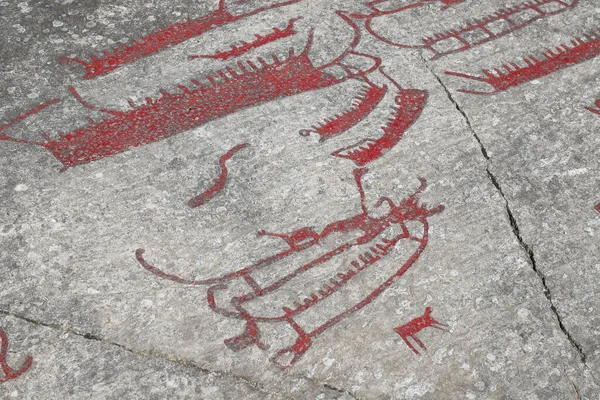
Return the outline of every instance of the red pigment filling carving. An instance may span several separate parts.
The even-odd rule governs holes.
[[[228,170],[225,163],[239,151],[247,147],[247,144],[241,144],[234,147],[220,157],[219,162],[220,174],[216,181],[211,187],[201,194],[189,200],[188,205],[189,207],[194,208],[204,204],[210,200],[224,188],[228,175]]]
[[[100,108],[86,102],[73,87],[69,87],[70,92],[84,107],[107,114],[97,121],[90,119],[87,126],[65,133],[60,133],[57,139],[42,133],[45,142],[25,140],[10,137],[4,132],[18,122],[59,101],[58,99],[42,104],[23,114],[0,128],[0,140],[37,145],[50,151],[63,165],[62,172],[70,167],[85,164],[195,128],[206,122],[228,115],[242,109],[280,98],[337,84],[350,79],[359,79],[368,82],[366,75],[380,68],[381,62],[379,58],[353,51],[360,41],[360,30],[348,15],[336,11],[337,15],[353,27],[356,36],[345,52],[328,64],[315,68],[307,56],[314,36],[311,30],[305,49],[297,56],[290,50],[288,60],[281,61],[273,54],[273,63],[268,63],[262,58],[258,58],[258,66],[250,60],[237,62],[238,70],[228,67],[207,78],[209,85],[191,79],[196,88],[179,85],[180,93],[170,93],[161,89],[162,96],[157,99],[147,98],[145,104],[137,105],[129,99],[131,110],[121,111]],[[384,135],[378,139],[368,139],[353,149],[348,148],[338,151],[333,155],[351,159],[361,166],[382,155],[399,141],[403,132],[418,117],[426,98],[426,92],[417,90],[405,90],[400,88],[400,93],[396,99],[395,114],[383,129]],[[371,113],[384,96],[386,88],[372,85],[350,110],[315,128],[323,139],[338,135],[355,125]],[[349,55],[364,56],[373,60],[375,64],[365,71],[344,64],[344,57]],[[334,64],[346,70],[346,76],[338,79],[324,71]],[[393,84],[399,88],[398,84],[392,80]]]
[[[460,92],[471,94],[491,94],[506,90],[532,80],[551,74],[560,70],[583,62],[592,59],[600,54],[600,31],[596,31],[581,38],[573,40],[570,45],[562,45],[558,47],[553,51],[549,50],[544,53],[544,58],[541,60],[533,56],[523,59],[526,65],[522,66],[515,63],[505,64],[500,68],[496,68],[492,71],[482,69],[483,77],[461,73],[446,71],[445,73],[449,75],[456,76],[487,83],[493,87],[493,91],[485,92],[460,89]]]
[[[128,45],[123,45],[119,48],[104,51],[102,56],[89,55],[89,61],[75,58],[64,57],[59,60],[62,64],[75,62],[83,65],[86,71],[84,79],[91,79],[108,73],[126,64],[159,52],[169,47],[174,46],[184,41],[200,35],[207,31],[219,26],[271,9],[295,3],[303,0],[292,0],[282,3],[256,9],[249,13],[235,16],[226,11],[224,0],[220,0],[218,9],[204,16],[198,18],[176,23],[151,33]]]
[[[422,330],[428,327],[439,329],[447,332],[446,328],[449,325],[436,321],[431,315],[432,311],[432,307],[427,307],[423,315],[415,318],[406,324],[395,328],[393,328],[415,354],[419,355],[419,352],[408,339],[410,338],[415,341],[418,346],[427,351],[427,349],[423,342],[418,338],[415,335]]]
[[[222,117],[240,110],[279,98],[330,86],[358,76],[348,76],[342,79],[337,79],[321,70],[325,67],[315,68],[310,61],[307,54],[311,41],[310,39],[305,50],[296,57],[290,49],[289,59],[281,62],[273,55],[273,64],[269,64],[263,59],[258,57],[259,67],[250,61],[237,63],[242,73],[230,68],[220,71],[214,76],[207,77],[210,84],[205,85],[195,80],[190,81],[197,87],[192,89],[179,84],[180,93],[171,93],[161,90],[162,96],[155,100],[147,98],[146,104],[135,106],[131,101],[132,109],[127,111],[117,111],[98,108],[85,102],[71,86],[70,90],[77,100],[87,108],[105,113],[110,115],[97,122],[91,121],[90,125],[67,133],[62,133],[58,139],[47,138],[45,143],[28,141],[11,138],[3,134],[0,139],[38,145],[50,151],[66,168],[91,162],[114,155],[132,148],[154,142],[197,127],[209,121]],[[4,130],[26,117],[55,102],[54,100],[37,107],[21,116],[2,128]]]
[[[595,210],[598,211],[600,214],[600,203],[598,203],[597,205],[596,203]]]
[[[435,34],[431,37],[423,39],[423,47],[429,50],[435,54],[431,59],[436,59],[446,55],[470,49],[474,47],[514,32],[540,19],[561,13],[576,6],[579,0],[574,0],[571,4],[558,0],[536,0],[524,3],[498,11],[463,27],[438,34]],[[439,51],[434,47],[441,41],[453,38],[456,39],[459,44],[457,48],[444,51]],[[531,16],[527,16],[526,20],[520,22],[515,18],[517,14],[530,10],[536,13]],[[544,11],[540,6],[544,6],[554,4],[562,7],[553,11]],[[496,28],[492,30],[491,25],[507,21],[507,26],[495,32]],[[483,32],[484,36],[475,35],[473,39],[469,39],[469,34],[477,33]]]
[[[377,139],[369,138],[364,139],[353,145],[338,150],[332,153],[333,156],[350,159],[358,166],[363,166],[372,161],[380,157],[397,144],[401,139],[405,131],[417,120],[425,106],[428,95],[427,91],[415,89],[404,89],[380,68],[380,72],[386,76],[397,88],[399,92],[395,99],[395,104],[393,113],[386,125],[382,127],[383,135]]]
[[[301,136],[308,136],[313,133],[320,134],[320,142],[339,135],[343,133],[357,124],[369,115],[383,99],[387,91],[387,86],[379,87],[369,82],[369,86],[363,89],[357,96],[349,109],[340,114],[328,119],[309,129],[302,130],[299,132]]]
[[[251,61],[237,62],[240,72],[228,67],[207,78],[210,84],[203,84],[195,80],[190,80],[196,87],[192,89],[179,84],[180,93],[170,93],[161,89],[162,96],[155,100],[147,97],[145,104],[137,105],[129,100],[131,110],[119,111],[100,108],[86,102],[73,87],[69,87],[70,92],[84,107],[107,114],[99,121],[90,120],[89,125],[67,133],[62,133],[55,139],[43,134],[45,142],[22,140],[7,136],[4,131],[23,119],[58,101],[54,100],[34,108],[2,128],[0,140],[8,140],[40,146],[50,151],[63,165],[63,171],[70,167],[88,163],[192,129],[212,120],[226,116],[239,110],[280,98],[337,84],[350,79],[359,79],[368,82],[366,75],[378,69],[386,76],[381,67],[379,58],[353,51],[361,38],[357,25],[347,16],[340,12],[336,13],[355,29],[355,38],[344,53],[330,63],[315,69],[307,55],[314,37],[311,31],[304,51],[297,56],[290,50],[288,60],[281,61],[273,54],[273,62],[269,64],[262,58],[258,58],[259,67]],[[424,91],[403,89],[388,76],[391,81],[399,90],[394,115],[383,128],[384,135],[378,139],[368,139],[355,148],[345,148],[333,154],[339,157],[349,158],[361,166],[381,156],[399,141],[405,129],[409,127],[419,115],[428,94]],[[378,87],[372,86],[348,111],[315,129],[323,139],[339,135],[366,117],[378,104],[385,93],[386,87]],[[375,64],[365,71],[344,64],[344,57],[351,54],[371,58]],[[338,65],[346,70],[346,76],[339,79],[323,71],[333,65]]]
[[[425,48],[434,54],[432,59],[436,59],[447,55],[467,50],[516,31],[536,21],[565,11],[576,6],[580,0],[565,1],[561,0],[534,0],[499,10],[494,13],[459,28],[435,34],[422,40],[423,45],[409,45],[395,42],[376,32],[372,27],[372,20],[378,16],[393,14],[415,7],[425,5],[426,1],[404,6],[396,9],[376,12],[368,16],[365,25],[368,32],[378,39],[388,44],[402,48]],[[455,45],[451,49],[444,45],[444,50],[438,49],[438,43],[454,38]],[[441,9],[446,9],[452,5],[461,3],[465,0],[441,0],[446,6]],[[533,12],[520,22],[518,15],[524,12]],[[500,29],[498,25],[504,25]]]
[[[246,267],[219,277],[203,280],[189,280],[163,271],[145,261],[142,248],[136,251],[136,258],[145,269],[162,278],[189,285],[209,285],[207,292],[208,305],[214,311],[227,317],[246,321],[245,330],[239,335],[225,340],[225,344],[235,352],[253,344],[266,349],[262,342],[259,324],[285,322],[297,332],[298,336],[294,344],[279,350],[270,359],[281,368],[286,368],[294,364],[309,349],[314,338],[339,322],[372,302],[410,268],[418,259],[426,247],[428,240],[428,217],[443,211],[443,205],[430,210],[425,204],[419,205],[418,197],[426,187],[426,181],[422,178],[420,189],[397,205],[386,196],[379,199],[376,208],[385,203],[391,208],[386,215],[379,217],[368,215],[361,178],[368,170],[363,168],[354,171],[354,177],[357,184],[361,200],[362,211],[359,215],[330,223],[320,233],[309,227],[302,228],[289,233],[271,233],[259,230],[259,235],[267,235],[281,238],[288,244],[289,248]],[[338,291],[355,277],[386,256],[401,239],[419,243],[418,249],[390,276],[367,296],[313,329],[304,329],[294,318]],[[364,247],[365,251],[349,263],[346,273],[339,272],[334,278],[326,280],[322,288],[301,301],[295,301],[288,305],[282,305],[280,314],[276,316],[256,315],[249,312],[244,308],[244,304],[262,298],[292,285],[308,271],[323,265],[351,249]],[[313,260],[299,266],[286,275],[262,287],[252,276],[253,272],[268,267],[275,262],[284,260],[291,255],[301,251],[313,251],[317,253]],[[234,312],[217,305],[215,293],[227,287],[227,283],[235,279],[248,285],[227,304],[235,306]],[[340,245],[332,250],[319,255],[319,243],[335,232],[358,232],[359,236]],[[417,221],[423,225],[422,237],[413,235],[406,226],[405,221]],[[398,232],[392,239],[379,236],[390,228],[398,228]]]
[[[434,58],[471,48],[515,31],[539,19],[562,12],[577,5],[578,0],[571,3],[561,0],[535,0],[505,9],[459,29],[437,34],[430,38],[424,38],[422,46],[413,46],[396,43],[380,35],[371,28],[371,19],[384,15],[391,14],[422,6],[435,1],[439,1],[444,5],[443,10],[455,4],[461,3],[465,0],[425,0],[382,12],[375,7],[383,1],[375,1],[368,4],[374,9],[370,15],[353,15],[354,17],[366,19],[366,28],[375,37],[389,44],[400,47],[424,47],[435,53]],[[256,9],[249,13],[235,16],[226,11],[222,0],[218,9],[204,16],[177,23],[151,33],[132,43],[110,50],[105,50],[101,56],[90,55],[88,61],[76,58],[62,57],[60,63],[78,63],[84,66],[86,72],[83,79],[89,79],[106,74],[122,66],[165,49],[202,34],[212,29],[271,9],[296,3],[303,0],[292,0],[282,3]],[[231,50],[210,55],[195,56],[222,59],[238,56],[251,49],[292,34],[292,29],[289,25],[284,31],[275,32],[264,37],[258,37],[256,42],[234,46]],[[436,43],[449,38],[456,38],[460,44],[458,48],[440,52],[434,48]],[[535,15],[522,22],[515,22],[509,18],[528,9],[534,11]],[[506,21],[511,27],[496,33],[488,25],[499,21]],[[476,31],[483,31],[487,36],[482,39],[475,39],[471,42],[464,36]],[[544,6],[554,4],[563,7],[552,11],[545,11]]]
[[[600,115],[600,99],[598,99],[597,101],[596,99],[595,106],[593,107],[584,107],[588,110],[596,114]]]
[[[0,329],[0,340],[1,344],[0,349],[0,366],[5,377],[0,377],[0,384],[12,379],[14,379],[18,377],[27,371],[31,366],[33,359],[30,355],[27,355],[22,367],[20,369],[16,370],[10,367],[7,362],[6,358],[8,350],[8,336],[4,330]]]
[[[214,54],[210,55],[195,55],[189,56],[190,60],[201,58],[207,58],[216,59],[224,61],[229,60],[227,59],[238,57],[254,49],[276,41],[293,35],[296,33],[293,28],[294,22],[298,19],[291,19],[285,29],[281,30],[278,28],[273,28],[273,32],[263,36],[256,34],[256,40],[249,43],[241,41],[242,44],[238,46],[232,45],[230,50],[224,51],[218,51]]]

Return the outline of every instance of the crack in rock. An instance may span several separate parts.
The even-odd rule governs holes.
[[[83,338],[89,340],[97,341],[107,345],[114,346],[135,355],[145,357],[149,357],[168,362],[177,364],[185,367],[194,369],[206,375],[213,375],[219,377],[232,378],[266,394],[291,399],[296,398],[280,393],[274,393],[269,391],[261,384],[253,381],[243,376],[229,373],[224,371],[212,370],[201,366],[192,361],[150,350],[137,350],[129,348],[121,344],[107,340],[97,335],[90,333],[82,332],[75,329],[57,324],[48,323],[39,321],[4,310],[0,310],[0,314],[11,317],[36,325],[66,333],[72,334]],[[327,389],[349,397],[356,400],[363,400],[347,390],[333,386],[305,376],[300,377],[306,380]]]
[[[553,301],[552,294],[547,284],[546,277],[537,265],[533,249],[523,238],[520,231],[519,226],[515,218],[508,201],[500,184],[495,176],[490,170],[490,166],[491,160],[486,149],[472,125],[470,120],[465,112],[460,106],[439,76],[434,72],[429,63],[420,52],[420,58],[428,70],[435,78],[443,89],[447,97],[462,116],[474,138],[478,143],[482,154],[486,161],[486,172],[491,182],[505,203],[505,210],[513,232],[520,246],[525,251],[533,270],[539,278],[543,287],[544,294],[550,304],[550,308],[558,322],[559,327],[570,343],[575,348],[578,353],[582,363],[587,367],[586,361],[587,357],[581,345],[575,339],[568,330],[564,324],[561,316]]]
[[[15,314],[5,310],[0,310],[0,314],[18,319],[33,324],[62,332],[72,334],[83,338],[89,340],[97,341],[107,345],[114,346],[137,356],[154,358],[159,360],[177,364],[181,366],[194,369],[204,374],[209,375],[226,378],[231,378],[247,385],[260,392],[271,395],[292,399],[295,399],[280,393],[274,393],[267,390],[260,384],[242,376],[225,372],[226,371],[211,370],[201,366],[192,361],[150,350],[137,350],[129,348],[121,344],[104,339],[94,334],[82,332],[72,328],[50,323],[41,322],[21,315]]]
[[[301,376],[305,379],[309,381],[314,382],[319,385],[330,390],[337,392],[344,396],[348,396],[353,399],[356,400],[363,400],[362,398],[358,397],[354,394],[347,390],[340,388],[334,386],[330,384],[321,382],[313,378],[312,378],[305,376]]]
[[[235,379],[259,391],[269,395],[273,395],[290,399],[296,398],[280,393],[274,393],[269,391],[261,384],[251,380],[246,377],[217,370],[211,370],[201,366],[192,361],[150,350],[135,350],[118,343],[106,340],[99,336],[91,333],[82,332],[72,328],[50,323],[42,322],[4,310],[0,310],[1,315],[9,316],[29,323],[66,333],[69,333],[83,338],[89,340],[97,341],[107,345],[114,346],[138,356],[149,357],[176,364],[199,371],[203,374]],[[356,400],[363,400],[348,391],[314,379],[302,376],[302,378],[324,388],[352,398]]]
[[[571,383],[575,392],[577,400],[582,400],[581,394],[578,388],[575,383],[571,380]]]
[[[317,382],[320,384],[324,387],[333,391],[335,391],[343,395],[345,395],[349,396],[353,399],[358,400],[362,400],[346,390],[335,387],[329,384]]]

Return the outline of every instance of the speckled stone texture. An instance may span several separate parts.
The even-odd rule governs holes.
[[[523,399],[600,399],[600,136],[600,8],[590,0],[537,0],[527,3],[504,0],[387,0],[207,1],[73,0],[0,1],[0,330],[6,337],[0,349],[0,398],[5,399]],[[84,79],[94,62],[107,70]],[[102,52],[117,47],[126,57]],[[29,354],[33,363],[20,371]]]

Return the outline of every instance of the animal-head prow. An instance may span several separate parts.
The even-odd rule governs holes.
[[[284,240],[289,245],[291,250],[295,251],[299,251],[311,246],[318,242],[320,238],[319,234],[315,231],[313,227],[304,227],[291,232],[292,233],[275,233],[264,230],[260,230],[257,232],[257,236],[267,236],[276,237]]]
[[[420,196],[428,186],[425,178],[418,178],[420,182],[419,188],[411,195],[390,211],[390,214],[395,216],[398,220],[421,220],[425,219],[429,216],[442,212],[446,208],[442,205],[439,205],[431,209],[424,203],[419,203],[419,198]]]
[[[9,141],[20,143],[29,144],[45,147],[45,143],[32,141],[28,140],[15,138],[11,137],[6,134],[6,130],[10,128],[28,117],[36,114],[48,107],[61,101],[60,99],[56,98],[49,101],[42,103],[35,107],[19,115],[6,124],[0,126],[0,140]]]

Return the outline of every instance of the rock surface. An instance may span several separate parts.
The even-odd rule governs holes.
[[[600,9],[590,0],[542,0],[526,3],[486,0],[281,1],[273,0],[177,2],[47,0],[0,3],[0,125],[0,171],[0,340],[0,399],[168,398],[252,399],[600,399],[600,135]]]

